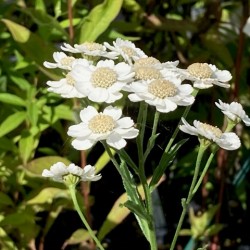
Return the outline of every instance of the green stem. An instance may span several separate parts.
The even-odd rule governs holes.
[[[156,111],[155,114],[154,118],[153,127],[151,135],[151,137],[149,138],[146,150],[144,154],[144,162],[145,162],[152,148],[154,147],[156,137],[155,139],[155,137],[156,133],[159,120],[160,114],[160,112]]]
[[[212,161],[214,156],[218,149],[218,147],[217,145],[215,150],[213,150],[213,151],[210,155],[202,172],[192,192],[192,197],[194,196],[200,186],[205,175],[206,174],[209,167]]]
[[[174,250],[178,236],[182,226],[186,213],[188,206],[193,196],[193,191],[195,187],[196,182],[198,177],[200,167],[202,158],[207,147],[201,144],[199,149],[195,167],[194,174],[191,185],[189,190],[188,195],[186,199],[182,199],[182,205],[183,209],[177,226],[175,234],[173,240],[171,244],[170,250]]]
[[[175,130],[167,145],[164,153],[168,153],[168,152],[172,145],[179,131],[179,127],[182,123],[181,120],[180,120],[176,128],[175,129]],[[184,118],[186,118],[190,110],[192,105],[190,105],[186,107],[182,116]],[[198,89],[194,89],[192,95],[195,97],[198,93],[199,90]]]
[[[75,185],[70,185],[68,188],[75,208],[78,214],[89,233],[91,237],[99,248],[100,250],[104,250],[104,249],[97,237],[96,238],[95,234],[89,225],[82,212],[79,206],[76,196]]]

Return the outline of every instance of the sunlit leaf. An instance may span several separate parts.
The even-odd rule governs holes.
[[[87,230],[83,229],[79,229],[74,232],[73,233],[70,237],[70,238],[66,240],[66,241],[63,245],[63,250],[67,245],[80,244],[82,242],[84,242],[90,239],[91,237],[88,232]]]
[[[0,125],[0,137],[1,137],[10,132],[19,126],[24,121],[26,117],[26,113],[24,112],[17,112],[13,114],[12,114],[5,119]]]
[[[0,93],[0,102],[1,102],[14,105],[20,106],[24,106],[24,107],[26,106],[26,102],[24,100],[17,96],[12,94],[6,93]]]
[[[67,159],[62,157],[56,156],[47,156],[43,157],[37,158],[28,163],[25,167],[28,170],[34,174],[36,174],[41,175],[41,174],[44,169],[48,169],[54,164],[58,162],[62,162],[67,165],[69,165],[71,162]]]
[[[96,6],[90,11],[89,15],[85,18],[81,27],[79,42],[82,43],[86,41],[95,41],[108,27],[112,21],[113,21],[120,11],[123,1],[124,0],[104,0],[104,2]]]
[[[47,203],[51,204],[52,203],[54,199],[59,198],[70,198],[70,196],[67,190],[64,190],[59,188],[49,187],[50,188],[45,188],[40,191],[35,197],[27,201],[27,204],[31,204],[29,205],[36,204],[42,204]]]

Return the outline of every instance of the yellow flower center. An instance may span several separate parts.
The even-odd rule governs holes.
[[[115,71],[114,70],[107,67],[99,67],[101,68],[97,68],[96,71],[93,72],[91,77],[91,81],[94,87],[96,87],[107,88],[111,86],[115,83],[117,79],[117,75]]]
[[[156,68],[144,67],[137,67],[139,68],[135,68],[135,79],[138,80],[149,80],[158,79],[162,78],[162,76],[159,70],[155,69]]]
[[[90,51],[101,50],[103,50],[103,46],[101,44],[93,42],[86,42],[81,45],[85,47]]]
[[[121,46],[122,51],[127,55],[130,57],[134,56],[138,55],[137,54],[134,49],[131,48],[126,46]]]
[[[192,76],[197,77],[201,79],[211,78],[210,77],[212,76],[213,72],[207,63],[193,63],[195,64],[191,64],[187,69],[187,70]]]
[[[63,58],[60,60],[60,63],[65,66],[70,66],[75,59],[75,58],[70,56],[69,58],[68,56]]]
[[[113,118],[111,116],[102,114],[97,114],[99,115],[94,116],[89,122],[88,126],[90,130],[94,133],[99,134],[105,133],[111,131],[115,128],[115,122]]]
[[[177,94],[177,89],[175,85],[169,81],[167,80],[159,79],[151,82],[148,87],[148,91],[155,96],[159,98],[163,99],[167,97],[171,97]]]
[[[156,64],[160,64],[160,61],[153,57],[147,57],[145,58],[141,58],[135,61],[134,66],[135,67],[148,66],[152,66]]]
[[[209,124],[204,123],[200,123],[202,128],[205,130],[212,132],[217,138],[220,138],[222,134],[222,131],[217,127],[215,127]]]
[[[74,86],[76,82],[74,78],[70,75],[70,74],[69,72],[66,76],[67,83],[70,85]]]

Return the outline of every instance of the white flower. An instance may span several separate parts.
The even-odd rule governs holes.
[[[241,121],[242,120],[245,124],[246,126],[250,126],[250,119],[243,109],[242,105],[239,103],[235,102],[229,103],[231,104],[223,103],[220,99],[218,104],[215,101],[216,106],[231,120],[237,123]]]
[[[189,106],[194,102],[194,98],[192,94],[193,89],[191,85],[187,84],[181,84],[181,80],[176,78],[174,75],[170,76],[169,74],[169,78],[159,79],[147,81],[141,81],[133,82],[130,86],[130,91],[134,93],[128,95],[129,99],[134,102],[143,101],[143,100],[147,103],[156,107],[159,112],[167,113],[176,109],[178,105],[183,106]]]
[[[139,131],[133,127],[134,123],[130,117],[126,117],[120,118],[122,114],[121,109],[115,107],[109,106],[105,108],[103,112],[98,113],[96,109],[91,106],[89,106],[80,112],[80,118],[82,122],[76,125],[70,126],[68,131],[68,135],[75,138],[72,142],[73,147],[79,150],[85,150],[91,148],[97,141],[101,141],[106,140],[107,144],[119,150],[120,149],[126,146],[126,141],[123,139],[131,139],[137,137]]]
[[[117,53],[109,52],[106,51],[106,47],[103,45],[98,43],[92,42],[85,42],[79,45],[77,44],[75,44],[73,48],[70,44],[64,43],[63,47],[62,45],[61,48],[62,50],[73,53],[81,53],[85,55],[90,56],[100,57],[100,56],[112,59],[116,59],[116,57]]]
[[[140,58],[147,57],[147,55],[140,49],[135,46],[135,44],[130,41],[124,40],[120,39],[122,38],[117,38],[116,41],[113,41],[113,46],[106,42],[104,42],[104,45],[109,49],[112,51],[116,52],[116,55],[121,55],[125,61],[129,63],[131,66],[132,62],[132,58],[134,60],[136,60]]]
[[[91,166],[92,165],[87,165],[83,168],[81,168],[72,163],[68,166],[61,162],[57,162],[57,163],[51,166],[49,170],[45,169],[44,171],[43,169],[42,176],[45,177],[49,177],[58,182],[62,182],[64,181],[64,177],[70,174],[79,177],[79,181],[96,181],[100,179],[101,179],[101,174],[95,175],[95,167]]]
[[[230,86],[227,82],[232,79],[232,76],[230,72],[226,70],[221,70],[217,69],[215,65],[213,65],[205,63],[195,63],[190,65],[187,69],[182,71],[182,75],[183,79],[186,79],[192,81],[195,88],[202,89],[206,89],[212,87],[213,85],[217,85],[226,88],[230,87]]]
[[[67,56],[64,52],[54,52],[53,55],[53,57],[55,61],[55,63],[53,63],[45,61],[43,64],[45,67],[50,68],[59,68],[67,70],[71,70],[72,63],[77,59],[71,56]]]
[[[250,18],[249,16],[246,22],[246,23],[243,28],[243,32],[248,36],[250,37]]]
[[[115,65],[114,61],[110,60],[100,60],[96,66],[92,65],[88,66],[76,65],[72,71],[72,75],[76,81],[75,86],[78,91],[89,98],[91,101],[100,103],[101,102],[112,103],[119,99],[123,96],[121,92],[122,88],[129,82],[131,82],[134,75],[132,71],[131,66],[123,62],[119,63]]]
[[[65,78],[63,78],[57,81],[47,81],[46,85],[50,86],[47,91],[58,94],[65,98],[81,98],[86,97],[85,95],[81,93],[75,88],[76,80],[72,74],[72,71],[69,71],[65,76]],[[74,65],[79,65],[86,66],[86,67],[90,65],[88,61],[84,59],[80,59],[82,60],[76,60],[72,63],[72,67],[76,66]]]
[[[193,135],[195,135],[201,138],[204,138],[210,141],[215,143],[222,148],[228,150],[234,150],[239,148],[241,144],[239,137],[234,133],[232,132],[224,132],[224,133],[217,127],[204,123],[200,122],[196,120],[193,122],[194,126],[191,126],[183,117],[182,119],[183,125],[180,125],[180,130],[181,130],[186,133]]]

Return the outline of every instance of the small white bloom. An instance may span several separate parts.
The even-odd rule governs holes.
[[[65,73],[65,77],[57,81],[47,81],[46,85],[47,84],[49,86],[48,91],[54,93],[61,95],[64,98],[81,98],[86,97],[85,95],[81,93],[75,88],[76,80],[72,74],[72,71],[69,71],[66,75]],[[74,65],[79,65],[87,67],[89,67],[89,61],[85,60],[86,59],[82,59],[80,60],[76,60],[72,63],[72,67],[76,66]]]
[[[195,135],[201,138],[204,138],[210,141],[215,143],[222,148],[228,150],[234,150],[239,148],[241,144],[239,137],[234,133],[232,132],[224,132],[224,133],[217,127],[204,123],[200,122],[196,120],[193,122],[194,126],[191,126],[183,117],[182,119],[183,125],[180,125],[180,130],[186,133],[193,135]]]
[[[246,22],[246,23],[243,28],[243,32],[248,36],[250,37],[250,18],[249,16]]]
[[[137,137],[139,131],[133,127],[134,123],[130,117],[125,117],[121,118],[122,110],[118,108],[110,106],[104,109],[104,111],[99,113],[94,107],[89,106],[80,112],[80,118],[82,122],[76,125],[70,126],[68,131],[68,135],[75,138],[72,142],[73,147],[78,150],[85,150],[91,148],[96,142],[106,140],[107,144],[119,150],[120,149],[126,146],[126,141],[123,139],[131,139]]]
[[[224,103],[220,100],[219,99],[219,103],[215,102],[216,106],[231,120],[237,123],[241,121],[242,120],[245,124],[246,126],[250,126],[250,119],[243,109],[242,105],[239,103],[235,102],[229,103],[231,104]]]
[[[100,57],[104,57],[112,59],[115,59],[117,54],[118,53],[107,52],[105,46],[101,44],[93,42],[85,42],[79,45],[77,44],[75,44],[73,48],[70,44],[64,43],[63,47],[62,45],[61,48],[62,50],[73,53],[81,53],[88,56]]]
[[[227,82],[231,80],[232,76],[230,72],[226,70],[220,70],[214,65],[209,64],[205,63],[194,63],[189,66],[186,70],[182,70],[182,75],[183,79],[186,79],[192,81],[195,88],[202,89],[206,89],[212,87],[213,85],[217,85],[226,88],[230,87],[230,86]]]
[[[117,38],[116,41],[113,41],[113,46],[106,42],[104,42],[104,44],[107,48],[116,53],[117,57],[119,55],[121,55],[123,59],[131,65],[132,64],[132,60],[136,60],[140,58],[147,57],[147,55],[140,49],[135,46],[135,44],[130,41],[124,40],[120,39],[122,38]]]
[[[92,165],[87,165],[83,168],[81,168],[72,163],[68,166],[61,162],[57,162],[57,163],[51,166],[49,170],[45,169],[44,171],[43,169],[42,176],[45,177],[49,177],[58,182],[63,182],[64,180],[63,178],[68,175],[71,174],[75,176],[79,177],[79,181],[96,181],[100,179],[101,179],[101,174],[95,175],[95,167],[91,166]]]
[[[128,94],[128,98],[133,102],[144,101],[149,104],[156,107],[159,112],[167,113],[176,109],[178,105],[183,106],[189,106],[194,102],[194,98],[192,94],[193,89],[191,85],[187,84],[181,84],[181,80],[177,78],[174,75],[170,76],[169,74],[169,78],[166,78],[147,81],[141,81],[133,82],[130,86],[130,91],[134,93]]]
[[[112,103],[119,99],[123,96],[121,92],[122,88],[129,82],[131,82],[134,75],[134,73],[129,65],[123,62],[119,63],[115,65],[114,60],[100,60],[96,66],[92,65],[86,67],[82,65],[76,65],[72,71],[72,75],[76,81],[75,86],[78,91],[89,98],[91,101],[100,103],[101,102]]]
[[[45,67],[50,68],[59,68],[67,70],[71,70],[72,63],[77,59],[71,56],[67,56],[64,52],[54,52],[53,55],[53,57],[55,61],[55,63],[53,63],[45,61],[43,64]]]

